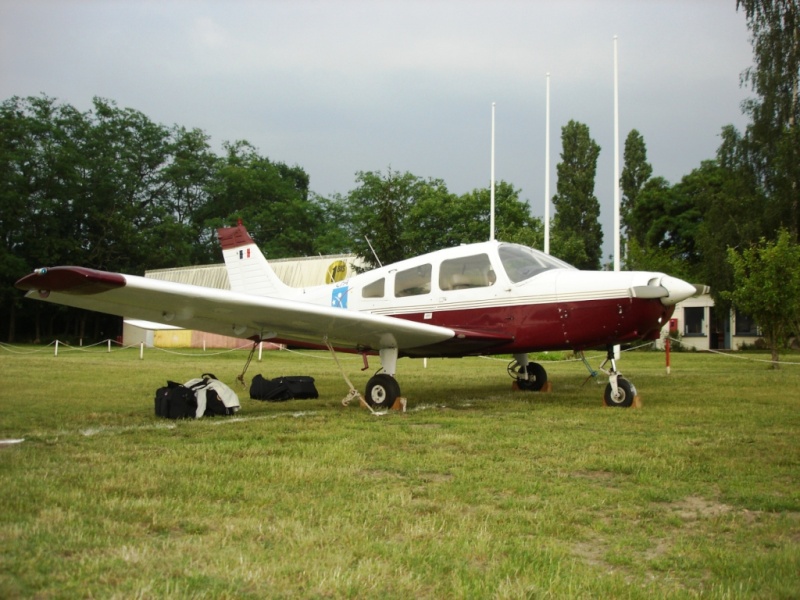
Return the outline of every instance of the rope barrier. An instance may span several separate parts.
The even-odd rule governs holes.
[[[0,348],[14,354],[22,354],[22,355],[39,353],[47,351],[49,347],[53,345],[56,342],[52,342],[43,347],[32,349],[19,349],[7,344],[0,342]]]
[[[140,344],[132,345],[125,345],[113,339],[108,339],[86,346],[74,346],[65,341],[55,340],[41,347],[31,348],[27,346],[16,346],[0,342],[0,349],[13,354],[27,355],[48,352],[53,346],[57,346],[57,351],[67,351],[100,354],[96,347],[105,345],[109,348],[102,353],[110,353],[112,345],[118,346],[113,351],[120,351],[140,348]],[[704,352],[728,358],[760,363],[800,366],[800,361],[793,361],[781,360],[777,361],[710,349],[700,349],[689,344],[684,340],[670,337],[669,340],[693,351]],[[182,352],[154,346],[146,346],[146,350],[153,350],[173,355],[190,357],[205,356],[218,356],[252,348],[250,342],[233,348],[211,352],[204,350],[200,353],[196,352]],[[316,354],[281,347],[280,351],[286,352],[319,360],[334,360],[331,356],[324,353]],[[564,356],[561,360],[546,361],[551,364],[581,362],[582,358],[578,357],[570,358]],[[654,340],[643,344],[622,350],[622,352],[630,352],[654,345]],[[483,359],[507,362],[508,357],[486,356],[478,356]],[[359,359],[359,355],[349,354],[344,357],[355,360]],[[598,354],[586,358],[590,359],[603,358],[606,354]]]
[[[57,346],[58,351],[67,351],[93,353],[100,353],[95,348],[101,345],[107,345],[109,349],[102,353],[107,353],[111,352],[111,344],[120,346],[113,351],[120,351],[140,348],[140,344],[132,345],[124,345],[115,340],[107,339],[87,346],[74,346],[66,342],[59,340],[55,340],[49,343],[44,346],[33,349],[17,347],[4,343],[0,342],[0,348],[9,352],[19,354],[30,354],[39,353],[47,351],[50,347]],[[216,356],[250,348],[251,343],[248,343],[234,348],[226,349],[215,352],[210,352],[203,350],[201,354],[194,352],[192,353],[176,351],[154,346],[145,346],[149,350],[154,350],[170,354],[184,356]]]
[[[114,348],[113,353],[125,350],[141,350],[141,344],[125,345],[113,339],[108,339],[86,346],[75,346],[60,340],[55,340],[43,346],[32,348],[25,346],[14,346],[0,341],[0,350],[4,350],[10,353],[23,355],[47,352],[53,352],[52,348],[56,347],[56,354],[61,351],[82,352],[94,354],[109,353],[111,349],[99,351],[96,347],[104,344],[108,346],[112,344],[120,347]],[[209,357],[218,356],[244,350],[249,350],[252,346],[252,341],[239,346],[212,352],[206,350],[191,352],[183,352],[155,346],[144,346],[145,349],[157,351],[172,355],[190,357]],[[321,350],[319,354],[294,350],[279,346],[279,351],[322,360],[334,360]],[[345,354],[345,357],[355,360],[361,360],[360,355]]]

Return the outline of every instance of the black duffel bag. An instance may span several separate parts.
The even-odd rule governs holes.
[[[314,378],[307,376],[290,376],[267,379],[258,373],[252,380],[250,390],[250,399],[278,402],[293,399],[316,399],[319,395],[314,383]]]
[[[166,387],[159,388],[156,392],[154,401],[155,405],[155,415],[161,417],[172,419],[195,418],[197,409],[197,400],[194,390],[179,383],[172,381],[168,381]]]

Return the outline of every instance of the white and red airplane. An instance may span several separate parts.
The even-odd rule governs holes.
[[[608,405],[630,406],[637,391],[618,372],[611,347],[618,344],[657,337],[678,302],[696,294],[696,286],[662,273],[582,271],[540,251],[519,245],[493,241],[440,250],[369,271],[330,285],[302,288],[287,287],[276,275],[241,222],[237,226],[217,230],[229,276],[231,290],[221,290],[71,266],[38,269],[15,283],[30,298],[146,321],[249,339],[367,354],[379,354],[382,368],[367,383],[365,397],[371,407],[391,407],[402,393],[395,377],[398,357],[453,357],[510,354],[516,359],[509,367],[518,389],[537,391],[544,387],[548,377],[542,365],[528,361],[528,352],[568,349],[578,351],[603,345],[610,351],[600,370],[610,378],[604,394]]]

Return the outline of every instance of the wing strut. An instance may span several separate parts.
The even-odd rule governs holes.
[[[331,354],[342,376],[350,389],[349,393],[341,402],[343,406],[348,406],[351,401],[355,398],[358,397],[360,405],[370,410],[371,414],[376,414],[372,408],[354,386],[339,363],[338,358],[334,349],[328,340],[326,335],[324,342]]]

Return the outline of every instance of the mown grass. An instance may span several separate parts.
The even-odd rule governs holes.
[[[152,394],[167,379],[185,381],[209,370],[234,387],[247,353],[177,356],[149,350],[140,362],[137,350],[15,354],[0,349],[0,438],[25,438],[24,443],[1,447],[0,598],[147,597],[262,598],[266,597],[513,598],[797,598],[800,592],[800,365],[772,371],[765,364],[703,354],[673,354],[671,376],[665,374],[663,353],[627,353],[619,364],[643,395],[643,409],[604,409],[601,386],[584,382],[586,371],[577,362],[546,362],[554,392],[546,394],[512,393],[504,361],[485,359],[400,361],[399,376],[410,412],[376,417],[356,406],[341,407],[347,388],[327,353],[268,353],[247,375],[314,375],[321,398],[272,404],[253,401],[238,387],[243,409],[238,417],[172,422],[153,417]],[[354,383],[361,390],[372,371],[360,372],[361,358],[340,357]]]

